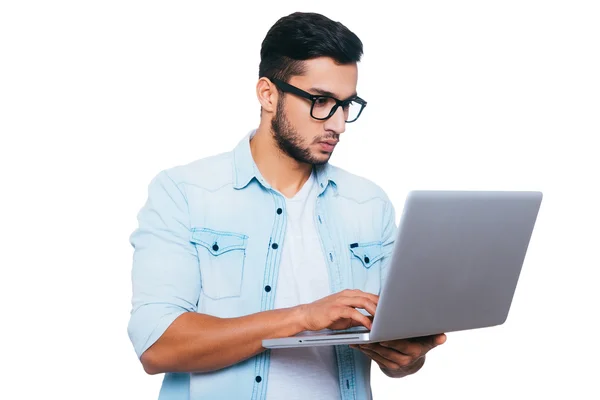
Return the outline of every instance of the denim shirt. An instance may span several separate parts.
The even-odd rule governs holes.
[[[149,184],[147,200],[138,215],[139,226],[129,238],[134,249],[132,274],[133,294],[128,333],[138,357],[156,341],[177,317],[186,312],[196,312],[224,318],[238,317],[273,309],[281,250],[280,244],[285,240],[286,223],[285,198],[262,177],[252,157],[249,142],[255,131],[248,133],[232,151],[161,171]],[[390,258],[396,231],[394,207],[382,189],[372,182],[328,164],[315,167],[319,191],[313,218],[322,243],[322,252],[313,256],[326,258],[331,293],[354,288],[379,295]],[[270,349],[232,366],[206,373],[166,373],[158,400],[209,399],[241,399],[264,400],[269,381]],[[342,400],[371,399],[370,376],[371,361],[361,352],[339,344],[335,349],[339,374],[339,382]]]

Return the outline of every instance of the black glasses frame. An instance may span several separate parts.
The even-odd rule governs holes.
[[[318,120],[326,120],[333,116],[340,106],[344,107],[349,105],[351,102],[355,102],[361,105],[361,108],[354,119],[345,121],[347,123],[351,123],[357,120],[363,111],[367,104],[365,100],[357,96],[344,100],[340,100],[332,96],[320,95],[314,95],[292,85],[278,79],[273,78],[271,80],[278,88],[284,92],[288,92],[309,100],[312,102],[310,112],[311,117]],[[328,116],[322,118],[318,118],[313,115],[313,111],[316,100],[323,98],[332,99],[336,103],[332,108]]]

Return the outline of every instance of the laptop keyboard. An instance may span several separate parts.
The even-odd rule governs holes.
[[[310,331],[305,331],[298,334],[295,336],[322,336],[324,335],[329,336],[349,334],[354,334],[369,333],[370,331],[366,327],[363,326],[359,327],[355,327],[344,330],[332,330]]]

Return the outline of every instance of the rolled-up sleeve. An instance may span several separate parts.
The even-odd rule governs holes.
[[[138,358],[159,338],[177,317],[186,312],[196,312],[201,285],[201,280],[196,249],[189,239],[190,231],[188,206],[184,192],[171,178],[167,171],[162,171],[149,184],[147,201],[138,214],[138,228],[130,235],[130,242],[134,249],[132,271],[132,306],[128,329],[128,334]]]

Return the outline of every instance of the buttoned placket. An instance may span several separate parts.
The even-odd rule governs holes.
[[[323,182],[320,182],[321,192],[317,198],[315,213],[316,224],[323,247],[324,254],[327,261],[331,293],[336,293],[342,290],[346,287],[343,276],[340,269],[340,265],[336,256],[335,251],[326,218],[324,193],[327,188]],[[356,389],[354,359],[354,355],[351,349],[346,345],[336,345],[335,349],[338,368],[338,376],[342,400],[356,400]]]
[[[275,212],[275,217],[270,239],[263,281],[263,289],[261,300],[261,311],[273,310],[274,306],[276,287],[281,257],[279,244],[283,243],[286,225],[285,200],[283,196],[275,191],[259,177],[261,184],[269,190],[274,200]],[[330,185],[323,183],[325,177],[318,173],[317,177],[320,189],[316,201],[314,218],[322,245],[329,275],[330,289],[332,293],[337,293],[346,287],[335,252],[332,239],[325,218],[324,194]],[[336,345],[335,350],[338,369],[338,376],[342,400],[356,400],[356,385],[355,378],[354,355],[348,345]],[[266,400],[271,350],[267,349],[255,357],[255,377],[252,396],[253,400]]]
[[[263,280],[260,312],[274,309],[275,296],[277,288],[276,286],[281,258],[281,244],[284,239],[287,220],[285,210],[285,200],[282,195],[269,187],[267,188],[273,197],[274,211],[275,216],[270,238],[268,245],[267,256]],[[271,351],[268,349],[256,356],[255,363],[255,378],[252,396],[253,400],[262,400],[266,399],[268,380],[268,373],[270,365],[270,357]]]

